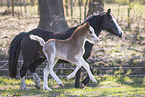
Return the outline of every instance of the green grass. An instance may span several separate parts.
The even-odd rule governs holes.
[[[1,77],[0,78],[0,95],[3,96],[9,96],[7,95],[16,96],[34,96],[32,97],[38,96],[42,97],[47,96],[54,96],[61,97],[68,96],[70,97],[74,96],[78,97],[97,96],[115,96],[119,97],[138,96],[145,96],[145,78],[137,77],[97,77],[98,83],[97,85],[91,82],[83,89],[79,89],[73,88],[74,83],[74,79],[66,81],[63,78],[61,79],[64,84],[64,87],[56,87],[56,83],[52,78],[48,83],[50,88],[51,87],[53,91],[45,91],[41,88],[40,90],[35,89],[33,80],[29,79],[26,79],[26,83],[27,87],[31,90],[28,91],[20,90],[19,86],[20,84],[20,80],[18,79],[12,79]],[[42,84],[44,83],[41,80]]]
[[[40,90],[36,90],[35,87],[33,80],[29,79],[26,80],[26,84],[30,90],[31,91],[24,91],[20,90],[19,86],[20,84],[20,80],[18,79],[10,79],[2,77],[0,77],[0,96],[7,96],[11,95],[14,96],[55,96],[59,97],[68,96],[78,96],[82,97],[91,96],[113,96],[122,97],[127,96],[125,97],[132,96],[145,96],[145,78],[137,77],[96,77],[98,81],[98,85],[94,84],[95,83],[90,82],[88,86],[83,89],[75,89],[74,86],[74,79],[66,81],[65,79],[61,79],[65,86],[63,87],[56,88],[56,82],[52,79],[51,78],[49,82],[49,86],[54,91],[45,91],[41,88]],[[145,57],[145,37],[125,38],[111,38],[105,37],[112,35],[107,32],[101,32],[100,37],[101,41],[94,45],[93,51],[91,56],[90,59],[93,58],[109,58],[130,57]],[[37,13],[37,6],[34,6],[34,9],[27,5],[27,14],[23,14],[22,16],[17,16],[16,14],[13,18],[11,15],[4,16],[0,16],[0,52],[0,60],[7,60],[8,58],[8,51],[9,45],[12,40],[15,36],[21,32],[25,31],[27,32],[37,27],[37,26],[39,22],[39,17]],[[111,8],[113,13],[114,17],[119,19],[119,24],[124,31],[125,31],[124,35],[126,36],[135,35],[145,35],[144,31],[145,29],[145,14],[141,11],[145,12],[145,10],[144,6],[134,6],[134,7],[131,12],[131,19],[134,13],[134,15],[133,22],[130,29],[126,29],[127,23],[127,10],[128,6],[124,5],[120,6],[120,11],[119,16],[117,16],[118,12],[118,4],[105,4],[104,7],[105,12],[108,8]],[[119,59],[117,60],[93,60],[92,64],[90,61],[90,64],[95,67],[95,66],[99,67],[114,66],[122,67],[123,66],[144,66],[145,59]],[[104,73],[111,74],[117,74],[115,75],[125,74],[130,75],[128,74],[136,73],[136,69],[119,69],[115,70],[106,70],[106,72]],[[74,10],[74,18],[79,18],[79,7],[75,5]],[[70,16],[66,17],[68,21],[67,22],[70,27],[77,25],[78,23],[69,22]],[[104,71],[102,70],[94,70],[94,75],[100,74]],[[1,7],[0,12],[6,11],[6,7]],[[135,47],[132,49],[119,49],[121,48],[125,47],[123,48],[131,47]],[[108,49],[98,50],[98,48],[110,48],[112,49]],[[20,10],[20,7],[15,7],[16,10]],[[144,69],[138,69],[138,71],[144,71]],[[82,16],[83,14],[83,5],[82,7]],[[140,26],[139,22],[143,24]],[[142,16],[140,21],[139,17]],[[40,84],[43,84],[42,80]],[[140,13],[142,13],[143,14],[141,16]],[[142,8],[142,10],[139,9]]]

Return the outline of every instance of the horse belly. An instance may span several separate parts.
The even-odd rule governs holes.
[[[56,49],[57,53],[56,51],[56,57],[58,57],[60,59],[66,60],[67,58],[67,54],[65,49],[63,48],[60,49],[60,47],[57,51]]]

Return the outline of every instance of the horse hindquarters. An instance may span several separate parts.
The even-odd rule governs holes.
[[[20,49],[20,44],[23,37],[26,33],[27,32],[23,32],[21,33],[14,38],[10,45],[9,52],[9,76],[13,78],[16,78],[17,72],[17,66],[18,60]]]
[[[21,45],[21,50],[24,61],[22,66],[20,70],[20,72],[21,78],[25,76],[27,70],[28,70],[35,59],[38,51],[37,51],[39,46],[37,42],[32,40],[30,40],[29,36],[24,36],[26,37],[22,40]]]

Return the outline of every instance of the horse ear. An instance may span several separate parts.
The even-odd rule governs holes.
[[[109,15],[111,13],[111,9],[108,9],[107,12]]]

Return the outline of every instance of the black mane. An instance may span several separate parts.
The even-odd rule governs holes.
[[[100,13],[102,14],[94,14],[87,17],[84,22],[85,24],[85,22],[89,22],[90,26],[92,26],[94,29],[97,36],[99,36],[100,33],[103,28],[103,22],[104,24],[103,20],[104,21],[105,12]]]

